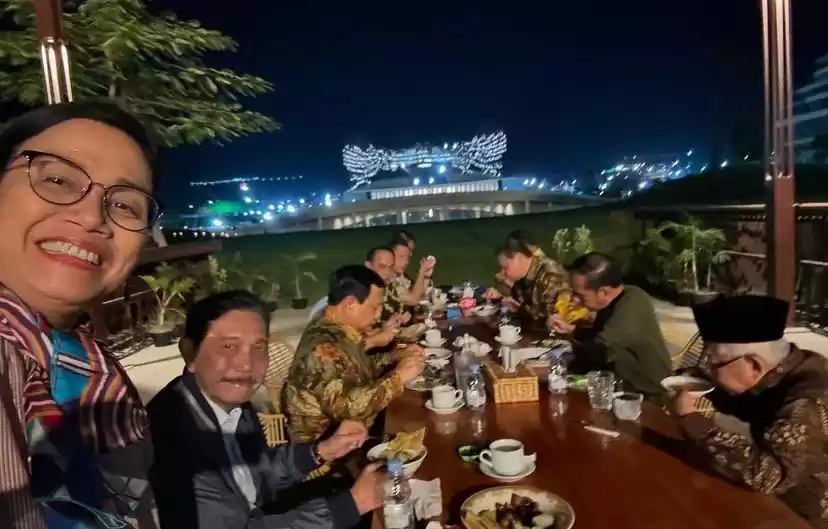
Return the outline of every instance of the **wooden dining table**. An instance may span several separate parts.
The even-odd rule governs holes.
[[[490,399],[484,412],[473,412],[465,408],[451,415],[438,415],[423,407],[430,394],[407,390],[403,396],[393,401],[386,411],[386,432],[411,431],[425,427],[427,456],[413,478],[423,480],[440,479],[443,502],[442,523],[459,524],[460,504],[474,492],[503,484],[482,474],[476,464],[463,462],[458,455],[457,448],[467,444],[485,445],[500,438],[518,439],[538,458],[536,471],[514,485],[536,487],[559,495],[573,507],[576,516],[575,527],[581,529],[808,529],[808,525],[777,498],[749,491],[717,475],[708,468],[698,450],[682,439],[675,420],[656,405],[646,401],[639,421],[619,422],[608,412],[591,410],[585,392],[570,390],[565,396],[551,395],[542,384],[539,401],[496,405]],[[448,348],[456,337],[467,333],[496,347],[494,325],[481,320],[464,319],[446,322],[443,334]],[[584,429],[584,422],[621,432],[619,437],[613,438]],[[382,527],[382,516],[375,516],[374,527]]]

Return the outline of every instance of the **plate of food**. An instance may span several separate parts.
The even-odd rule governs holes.
[[[414,474],[421,465],[427,454],[427,450],[424,445],[425,427],[413,432],[398,432],[389,442],[379,444],[370,449],[367,454],[368,460],[375,461],[393,459],[398,459],[402,461],[404,474],[408,477]]]
[[[463,524],[469,529],[571,529],[575,521],[575,514],[571,505],[559,496],[535,487],[517,486],[500,486],[486,489],[471,496],[461,505],[461,516]]]
[[[715,386],[708,380],[696,377],[684,375],[669,376],[661,381],[661,385],[669,392],[687,392],[702,395],[709,393],[715,389]]]
[[[439,376],[424,376],[422,375],[414,378],[405,384],[405,388],[417,392],[427,392],[436,386],[448,384],[448,380]]]
[[[397,336],[399,339],[407,341],[414,341],[418,340],[421,336],[425,334],[427,327],[424,323],[415,323],[417,324],[410,325],[401,329]]]

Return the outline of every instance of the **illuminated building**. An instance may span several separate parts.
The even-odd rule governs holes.
[[[462,174],[479,173],[487,177],[499,177],[502,169],[502,159],[507,149],[507,139],[504,132],[475,136],[472,140],[463,142],[445,143],[441,146],[420,145],[400,150],[383,149],[370,145],[366,148],[347,144],[342,151],[343,164],[350,174],[350,179],[354,188],[371,183],[372,179],[381,171],[395,172],[400,171],[408,172],[417,169],[428,169],[436,167],[439,175],[452,168]]]
[[[794,93],[795,146],[798,160],[805,162],[812,161],[815,153],[811,146],[813,139],[822,134],[828,134],[828,54],[817,59],[811,82],[800,87]]]

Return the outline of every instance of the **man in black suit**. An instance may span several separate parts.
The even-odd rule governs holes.
[[[324,462],[340,458],[363,444],[367,435],[363,424],[345,421],[330,438],[314,443],[286,445],[269,449],[249,399],[263,379],[267,367],[269,310],[256,296],[247,292],[236,291],[217,294],[196,303],[188,313],[180,349],[187,365],[185,372],[165,387],[148,405],[155,459],[150,475],[162,529],[230,529],[311,528],[348,529],[360,522],[360,517],[381,505],[381,475],[374,464],[367,467],[349,490],[343,490],[326,497],[318,497],[277,514],[270,508],[291,495],[288,489],[297,485]]]

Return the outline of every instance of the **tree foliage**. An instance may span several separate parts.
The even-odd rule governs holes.
[[[273,86],[263,78],[204,65],[204,55],[210,52],[236,51],[237,45],[231,38],[218,31],[203,28],[198,21],[182,21],[169,12],[157,15],[149,11],[143,0],[82,0],[64,7],[64,36],[69,50],[74,96],[77,101],[107,97],[140,116],[155,127],[164,144],[170,146],[207,141],[226,142],[252,133],[276,130],[279,125],[268,116],[242,108],[240,97],[251,97],[271,91]],[[3,14],[11,19],[18,29],[0,32],[0,98],[19,101],[30,106],[44,103],[39,47],[31,0],[0,0]]]

